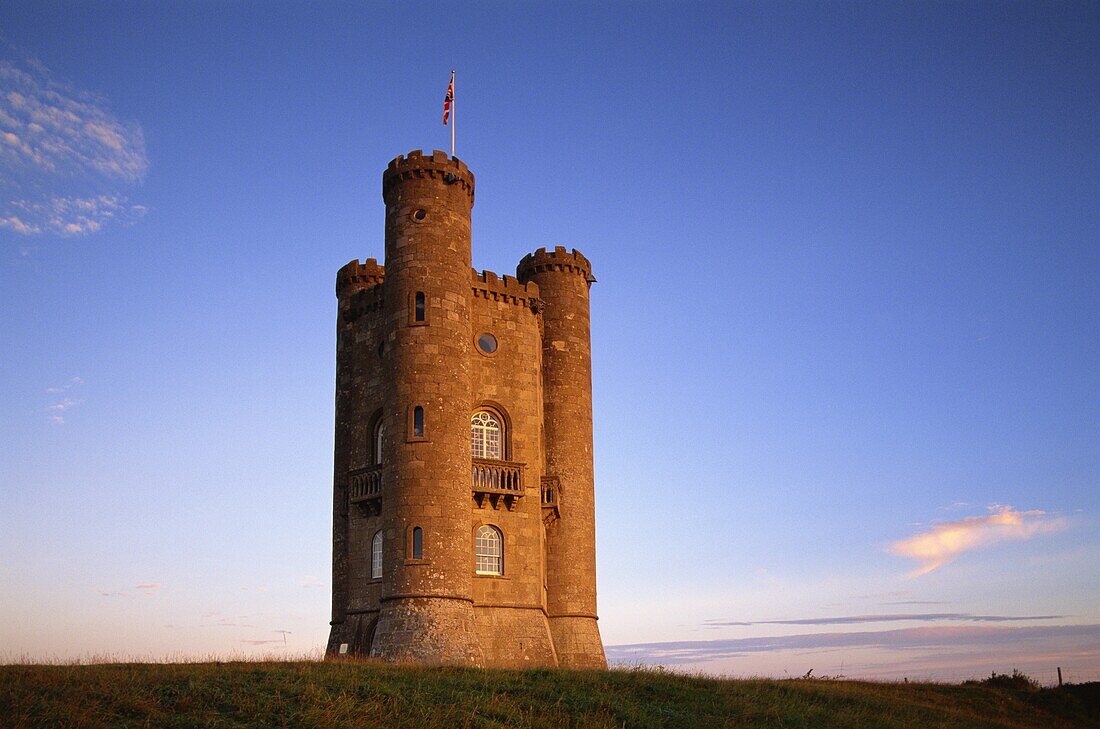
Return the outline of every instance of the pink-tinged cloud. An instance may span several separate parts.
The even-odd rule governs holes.
[[[888,549],[893,554],[921,561],[920,566],[909,574],[916,576],[926,574],[950,562],[962,553],[991,546],[1002,542],[1027,540],[1037,536],[1054,533],[1063,530],[1067,524],[1065,519],[1040,510],[1016,511],[1010,506],[995,505],[990,507],[990,514],[937,524],[927,531],[893,543]]]
[[[141,125],[115,116],[104,98],[76,88],[52,77],[42,64],[31,59],[16,63],[0,59],[0,171],[0,229],[24,236],[50,235],[64,237],[84,236],[96,233],[110,225],[132,225],[146,213],[145,206],[130,203],[124,192],[141,184],[149,166]]]

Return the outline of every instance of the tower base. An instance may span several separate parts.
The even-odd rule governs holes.
[[[377,625],[378,613],[377,609],[368,612],[346,615],[344,621],[332,624],[325,654],[326,658],[337,658],[343,656],[355,656],[366,657],[369,653]]]
[[[607,664],[596,618],[587,616],[561,616],[549,618],[550,629],[557,655],[559,666],[563,668],[592,669],[606,669]]]
[[[483,657],[476,630],[472,601],[457,598],[414,597],[394,599],[383,603],[369,656],[389,661],[478,666],[483,665]]]
[[[474,608],[479,637],[484,657],[484,666],[498,668],[535,668],[554,667],[558,664],[545,613],[541,608],[480,606]]]

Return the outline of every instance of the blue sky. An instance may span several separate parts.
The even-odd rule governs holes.
[[[0,12],[0,659],[304,653],[322,646],[328,630],[335,270],[352,258],[382,257],[381,172],[393,155],[450,144],[440,107],[450,68],[457,68],[457,153],[475,171],[474,266],[505,273],[538,245],[574,245],[594,261],[593,340],[600,624],[611,657],[739,674],[819,673],[952,679],[1020,666],[1044,678],[1059,664],[1081,677],[1100,678],[1100,91],[1100,7],[1095,3],[402,4],[6,2]]]

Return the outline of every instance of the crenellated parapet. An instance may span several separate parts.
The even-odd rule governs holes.
[[[515,277],[506,275],[501,278],[496,273],[486,270],[479,273],[472,269],[473,296],[528,307],[535,311],[540,292],[538,284],[534,282],[522,282]]]
[[[399,155],[391,161],[383,174],[383,198],[387,199],[390,192],[400,181],[415,178],[435,178],[448,185],[457,185],[466,192],[472,206],[474,193],[474,176],[465,163],[456,157],[449,157],[445,151],[435,150],[428,156],[421,150],[414,150],[405,155]]]
[[[560,271],[575,273],[584,277],[589,284],[594,281],[591,264],[587,258],[576,249],[569,251],[564,246],[557,246],[551,252],[543,247],[525,256],[517,267],[517,276],[520,281],[528,282],[534,274],[547,272]]]
[[[339,269],[336,280],[336,294],[340,300],[360,290],[373,288],[384,280],[385,270],[374,258],[368,258],[364,263],[357,260],[351,261]]]

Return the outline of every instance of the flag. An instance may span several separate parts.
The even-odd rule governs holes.
[[[452,70],[450,82],[446,92],[445,99],[443,105],[443,126],[448,124],[454,99],[454,71]]]

